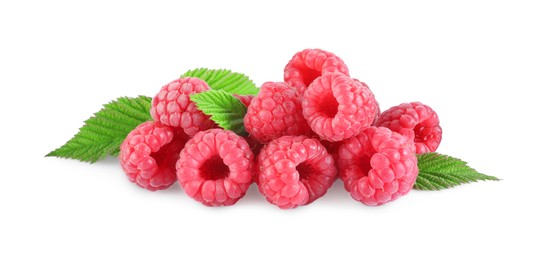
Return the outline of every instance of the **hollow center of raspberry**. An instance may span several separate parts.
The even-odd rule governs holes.
[[[302,70],[302,75],[303,81],[306,86],[309,86],[317,77],[321,76],[321,72],[320,71],[308,68],[306,68]]]
[[[415,141],[415,143],[420,143],[425,141],[426,137],[423,132],[424,132],[425,128],[425,127],[418,124],[414,127]]]
[[[362,155],[359,160],[359,165],[358,165],[363,175],[364,176],[368,176],[369,171],[372,169],[370,162],[371,158],[371,155],[365,155]]]
[[[176,173],[176,163],[179,158],[180,152],[189,138],[186,134],[182,132],[183,133],[176,133],[173,138],[171,142],[162,147],[159,151],[150,154],[151,157],[155,159],[156,163],[159,168],[159,171],[164,174],[175,175]]]
[[[315,171],[311,164],[309,164],[304,162],[295,167],[297,171],[298,171],[300,180],[304,179],[308,179],[309,176]]]
[[[217,155],[205,161],[200,168],[200,175],[203,179],[208,180],[216,180],[226,178],[229,174],[229,169],[227,165],[225,165],[221,157]]]
[[[331,92],[327,93],[324,93],[324,94],[321,98],[318,104],[319,110],[318,112],[323,114],[324,115],[329,118],[334,118],[337,113],[339,104],[336,99]]]

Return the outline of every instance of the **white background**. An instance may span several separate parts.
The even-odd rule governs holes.
[[[438,1],[412,1],[351,4],[343,1],[278,2],[199,1],[164,3],[90,1],[84,4],[73,1],[1,1],[0,6],[0,101],[2,119],[0,130],[0,259],[195,259],[216,257],[223,259],[370,259],[383,258],[412,259],[462,259],[466,258],[543,259],[544,209],[544,144],[542,90],[545,86],[545,9],[535,1],[453,1],[449,5]],[[127,181],[115,157],[93,165],[43,156],[72,137],[85,120],[109,101],[121,96],[154,95],[161,87],[187,70],[198,67],[227,68],[247,74],[258,84],[268,81],[281,81],[284,66],[294,53],[306,48],[321,48],[335,53],[346,61],[352,75],[367,83],[373,90],[383,110],[403,102],[420,101],[433,107],[439,115],[445,133],[438,152],[462,158],[479,171],[502,178],[502,182],[480,182],[438,192],[412,192],[392,203],[379,207],[368,207],[353,200],[338,181],[326,195],[309,206],[283,211],[266,202],[253,184],[246,196],[233,207],[207,208],[187,197],[177,184],[165,191],[149,192]]]

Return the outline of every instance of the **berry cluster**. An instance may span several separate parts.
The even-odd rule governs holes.
[[[243,123],[249,136],[241,136],[231,131],[220,128],[192,102],[189,95],[211,89],[207,83],[197,78],[187,77],[175,80],[164,86],[153,99],[150,113],[155,121],[143,123],[131,132],[121,146],[120,159],[123,168],[130,180],[151,191],[167,188],[177,180],[187,195],[208,206],[232,205],[242,198],[251,184],[256,181],[259,190],[269,202],[283,209],[293,208],[311,203],[326,193],[338,176],[354,199],[368,205],[381,205],[408,193],[414,184],[418,174],[416,154],[436,151],[441,140],[442,132],[437,115],[431,108],[419,102],[405,103],[391,108],[381,113],[374,95],[366,84],[351,77],[344,61],[332,53],[318,49],[307,49],[295,54],[284,68],[284,82],[265,82],[256,96],[233,94],[248,108]]]

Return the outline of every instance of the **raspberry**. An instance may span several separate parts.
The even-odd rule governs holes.
[[[141,124],[129,133],[120,148],[120,153],[119,158],[123,169],[131,182],[133,182],[142,187],[152,191],[164,189],[168,188],[176,179],[176,175],[175,166],[181,150],[189,137],[182,131],[175,132],[171,127],[163,125],[157,122],[146,122]]]
[[[244,118],[245,127],[249,134],[259,142],[266,143],[276,138],[286,135],[301,135],[310,133],[310,129],[305,119],[302,114],[301,101],[295,90],[284,83],[266,82],[262,86],[257,96],[252,101]]]
[[[187,77],[185,78],[177,79],[162,87],[159,93],[153,99],[150,113],[154,120],[170,126],[183,128],[184,132],[191,136],[200,131],[212,128],[216,125],[210,120],[208,116],[202,113],[190,99],[190,94],[195,93],[202,92],[210,89],[207,83],[197,78]]]
[[[338,163],[340,178],[343,180],[345,189],[350,192],[354,199],[371,206],[384,204],[408,193],[414,184],[418,174],[417,159],[415,154],[413,142],[400,134],[383,127],[369,127],[360,134],[345,141],[339,148],[339,158]]]
[[[258,176],[258,187],[260,191],[266,198],[269,202],[278,206],[283,209],[295,208],[295,207],[308,204],[319,198],[325,194],[334,181],[336,176],[336,170],[333,157],[327,153],[325,148],[318,140],[304,136],[284,136],[270,142],[261,151],[258,158],[259,169]]]
[[[311,128],[321,138],[331,142],[337,142],[351,137],[356,135],[372,123],[377,111],[377,104],[373,94],[370,89],[365,87],[358,81],[353,80],[347,76],[340,73],[330,73],[317,78],[308,88],[305,92],[302,106],[303,110],[303,114]]]
[[[409,103],[404,103],[393,107],[383,112],[379,117],[375,125],[389,128],[393,131],[401,133],[414,140],[416,148],[416,153],[419,154],[436,151],[442,139],[442,129],[439,124],[439,119],[435,111],[430,108],[430,107],[419,102],[413,102]]]
[[[230,131],[221,129],[211,129],[198,133],[189,140],[180,154],[180,158],[176,164],[177,177],[186,194],[196,200],[208,206],[225,206],[232,205],[244,196],[248,188],[252,182],[252,175],[255,169],[254,160],[254,156],[247,143],[243,138]]]
[[[249,137],[244,137],[244,138],[248,144],[254,156],[254,162],[257,161],[258,156],[260,152],[264,145],[263,144],[248,136]],[[253,181],[257,182],[258,180],[257,174],[254,171],[253,177]]]
[[[247,107],[249,106],[254,97],[254,95],[247,95],[233,94],[233,96],[234,96],[238,99]]]
[[[375,97],[377,110],[376,111],[375,116],[373,120],[373,124],[375,124],[377,121],[380,115],[381,111],[380,112],[380,107],[378,102]],[[358,82],[362,84],[363,87],[367,88],[372,92],[367,84],[354,78],[353,79],[353,80]]]
[[[285,67],[284,72],[284,81],[295,88],[301,93],[318,77],[324,74],[329,73],[338,72],[348,76],[349,74],[348,68],[342,60],[334,54],[320,49],[306,49],[295,54]]]

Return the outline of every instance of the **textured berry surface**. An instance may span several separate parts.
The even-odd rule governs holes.
[[[263,143],[266,143],[276,138],[286,135],[301,135],[310,133],[310,129],[302,113],[301,101],[295,90],[284,83],[280,82],[267,82],[263,84],[259,93],[252,101],[244,118],[244,124],[247,131],[251,137]]]
[[[258,159],[259,172],[258,179],[258,186],[260,191],[270,203],[274,204],[283,209],[295,208],[295,207],[308,204],[319,198],[325,194],[334,181],[336,176],[336,170],[333,157],[327,153],[326,149],[318,140],[304,136],[285,136],[274,140],[268,144],[262,149]]]
[[[227,206],[232,205],[244,196],[253,179],[253,173],[255,169],[254,156],[247,143],[243,138],[228,130],[216,129],[211,129],[198,133],[189,140],[180,154],[180,158],[176,164],[176,168],[178,180],[187,195],[208,206]]]
[[[347,76],[339,73],[330,73],[317,78],[308,88],[305,92],[302,106],[303,114],[311,128],[321,138],[331,142],[335,142],[343,140],[359,134],[362,130],[371,125],[376,115],[377,109],[377,103],[373,94],[368,87],[365,87],[358,81],[353,80]]]
[[[253,95],[245,95],[233,94],[233,96],[234,96],[238,99],[247,107],[248,107],[255,96]]]
[[[393,131],[401,133],[410,138],[414,138],[416,153],[419,154],[436,151],[442,139],[442,129],[439,124],[439,119],[435,111],[430,108],[430,107],[419,102],[412,102],[410,103],[405,103],[391,108],[381,113],[375,125],[389,128]]]
[[[320,49],[305,49],[303,51],[296,53],[288,63],[284,70],[284,81],[288,84],[294,87],[301,93],[318,77],[324,74],[337,72],[348,76],[349,74],[348,68],[342,60],[334,54]]]
[[[416,180],[418,174],[417,159],[415,154],[413,142],[400,134],[383,127],[369,127],[358,135],[347,140],[339,147],[338,156],[338,165],[340,178],[343,180],[345,189],[349,192],[354,199],[371,206],[380,205],[394,200],[410,191]]]
[[[209,129],[215,126],[214,122],[209,119],[209,117],[198,110],[195,103],[190,100],[190,94],[195,93],[202,92],[210,89],[207,83],[197,78],[188,77],[177,79],[162,87],[159,93],[153,98],[150,113],[153,119],[166,125],[176,127],[180,127],[191,137],[199,131]]]
[[[377,109],[376,108],[375,116],[373,120],[373,124],[375,124],[377,121],[379,117],[381,112],[380,110],[380,106],[377,99],[375,98],[376,105]],[[355,81],[359,82],[363,87],[368,89],[372,92],[368,85],[367,84],[363,82],[358,80],[359,79],[352,79]]]
[[[179,153],[189,137],[182,131],[175,132],[171,127],[163,125],[157,122],[145,122],[138,126],[132,131],[128,135],[121,146],[119,158],[123,169],[131,182],[133,182],[142,187],[152,191],[168,188],[176,179],[175,165],[179,157]]]

